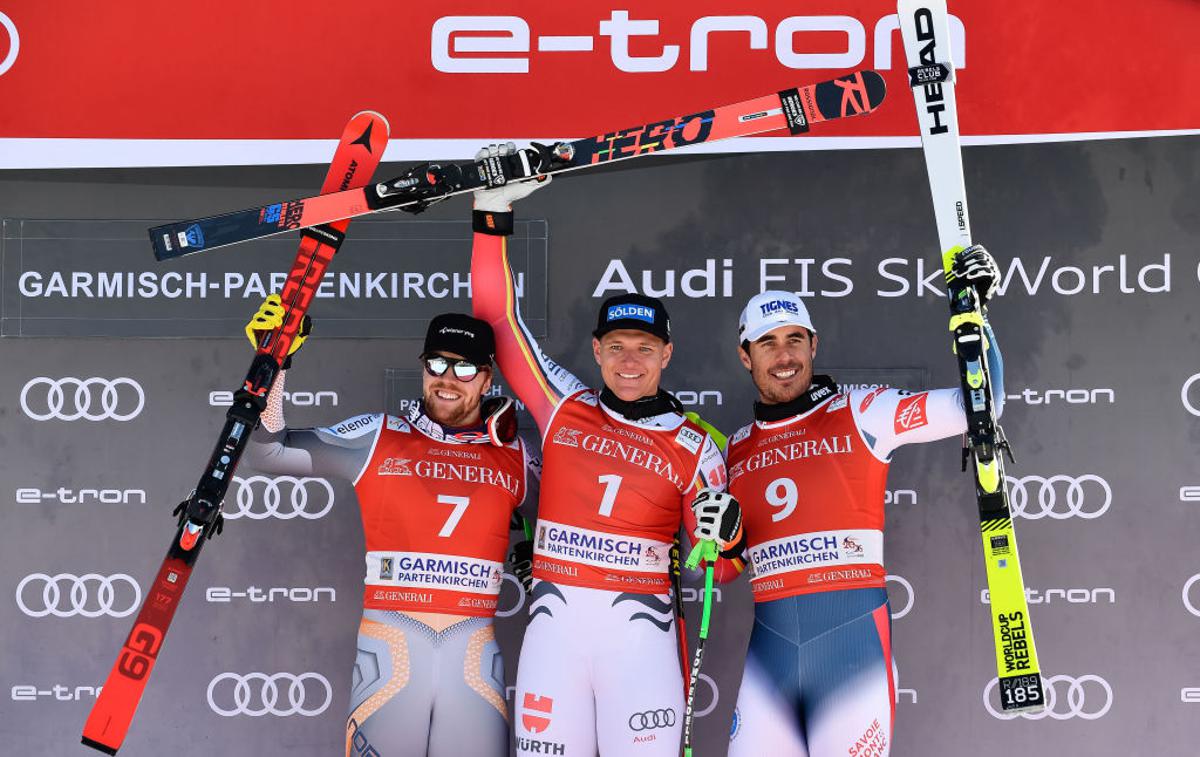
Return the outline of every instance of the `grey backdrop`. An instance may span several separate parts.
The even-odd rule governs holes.
[[[893,755],[1195,754],[1193,727],[1200,709],[1200,563],[1196,548],[1200,502],[1200,365],[1195,307],[1200,273],[1197,138],[968,148],[965,159],[976,239],[989,244],[1009,279],[991,314],[1006,357],[1008,406],[1003,420],[1019,458],[1011,470],[1017,523],[1041,664],[1053,687],[1050,716],[998,720],[983,699],[995,671],[973,497],[955,439],[899,452],[889,485],[887,554],[900,691]],[[261,296],[227,276],[287,270],[295,240],[213,253],[172,266],[155,263],[140,231],[150,219],[185,218],[308,193],[321,182],[322,167],[11,172],[0,174],[0,215],[5,218],[0,289],[0,508],[0,616],[6,649],[0,668],[0,743],[5,754],[76,755],[81,725],[173,532],[170,510],[192,487],[222,422],[221,393],[237,387],[251,356],[239,329]],[[807,292],[821,338],[818,365],[846,383],[946,387],[955,381],[937,275],[936,239],[921,154],[909,149],[652,159],[560,180],[519,206],[529,311],[549,353],[594,382],[587,336],[603,289],[626,273],[639,288],[666,289],[678,346],[666,383],[729,433],[748,419],[753,390],[733,354],[739,306],[765,285]],[[226,506],[232,520],[203,554],[122,754],[340,754],[361,595],[362,535],[352,491],[343,483],[257,479],[245,469]],[[412,391],[420,322],[434,311],[469,309],[460,278],[468,262],[467,203],[459,199],[416,218],[395,215],[354,224],[333,272],[421,273],[422,290],[315,301],[316,333],[289,376],[288,423],[324,425],[366,410],[397,409]],[[749,592],[740,584],[722,587],[701,693],[698,755],[722,756],[750,620]],[[149,273],[159,282],[169,270],[206,275],[219,286],[191,296],[63,296],[47,285],[54,271]],[[305,675],[302,714],[237,715],[231,676],[252,673]],[[114,381],[106,412],[103,383],[90,382],[91,412],[129,420],[37,420],[52,414],[50,383],[70,378]],[[522,612],[500,624],[512,677]],[[65,385],[60,418],[79,410],[73,385]],[[509,581],[500,607],[517,611],[521,599]],[[281,681],[278,711],[287,712],[287,686]],[[249,711],[264,705],[253,686]]]

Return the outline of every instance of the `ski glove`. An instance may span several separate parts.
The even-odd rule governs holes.
[[[523,540],[514,544],[509,554],[509,565],[513,573],[527,593],[532,589],[532,576],[533,542],[529,540]]]
[[[475,191],[474,210],[496,213],[507,213],[512,211],[512,203],[525,197],[551,181],[552,177],[544,176],[536,180],[511,183],[492,189],[483,189]],[[498,158],[504,158],[518,153],[513,142],[490,145],[480,150],[475,157],[476,163]],[[537,172],[540,161],[538,150],[528,148],[519,152],[529,159],[522,165],[527,165],[531,175]]]
[[[279,294],[271,294],[265,300],[245,327],[245,332],[254,349],[258,351],[262,339],[269,333],[283,326],[285,310]],[[290,368],[291,356],[298,351],[311,332],[312,324],[311,318],[306,314],[303,318],[300,329],[290,345],[288,354],[281,368],[286,369]]]
[[[1001,278],[995,259],[982,245],[973,245],[956,254],[947,278],[950,285],[971,286],[976,290],[980,301],[980,307],[983,308],[994,295]]]
[[[721,552],[725,552],[740,542],[742,535],[742,515],[740,506],[736,499],[727,493],[713,489],[705,488],[697,495],[691,505],[697,521],[697,525],[693,533],[696,539],[716,541]]]

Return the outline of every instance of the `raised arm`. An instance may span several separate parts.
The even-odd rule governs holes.
[[[895,448],[907,444],[933,441],[966,432],[965,403],[961,388],[951,388],[910,394],[896,390],[878,390],[868,393],[853,392],[850,399],[855,417],[869,447],[882,460],[889,460]],[[951,275],[976,288],[982,304],[986,304],[993,295],[999,280],[999,274],[994,260],[982,246],[974,246],[962,252],[954,262]],[[990,325],[984,320],[986,355],[994,411],[998,418],[1002,413],[1005,399],[1004,390],[1003,361],[998,342]]]
[[[305,321],[269,393],[259,428],[252,433],[243,458],[244,464],[261,472],[280,475],[329,477],[355,482],[369,459],[375,440],[384,421],[383,415],[364,415],[347,419],[333,426],[325,428],[287,429],[283,409],[286,379],[292,356],[304,343],[311,330],[311,320],[305,315]],[[266,299],[247,325],[245,331],[251,344],[257,346],[262,334],[278,327],[282,323],[284,311],[278,295],[273,294]]]
[[[514,281],[507,253],[507,241],[513,230],[512,202],[526,196],[538,187],[535,181],[477,192],[473,214],[474,234],[471,269],[473,308],[475,316],[491,324],[495,333],[498,365],[513,392],[529,409],[543,435],[555,410],[563,397],[585,387],[573,374],[545,356],[521,319]]]

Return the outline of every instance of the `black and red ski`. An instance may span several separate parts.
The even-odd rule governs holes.
[[[221,505],[252,431],[257,427],[268,394],[302,322],[305,313],[329,263],[339,248],[349,221],[342,220],[304,232],[296,259],[280,296],[286,310],[283,326],[263,338],[242,387],[238,390],[215,449],[193,493],[177,507],[178,530],[111,671],[90,712],[83,731],[82,743],[109,754],[116,754],[123,743],[195,563],[206,540],[222,529]],[[338,192],[368,184],[382,156],[389,134],[388,122],[378,113],[365,111],[352,117],[340,140],[321,191]]]
[[[827,81],[791,89],[734,104],[620,130],[577,141],[534,146],[511,155],[466,164],[421,164],[402,176],[369,186],[150,228],[149,233],[157,259],[163,260],[307,227],[313,227],[382,210],[419,206],[478,189],[694,145],[786,129],[794,135],[807,132],[814,123],[871,112],[881,104],[887,91],[882,77],[876,71],[864,70]]]

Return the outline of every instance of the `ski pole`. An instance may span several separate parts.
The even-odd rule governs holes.
[[[714,567],[719,555],[716,542],[712,540],[702,540],[692,548],[685,565],[690,569],[695,569],[701,561],[705,561],[705,590],[701,623],[696,651],[692,661],[685,712],[684,735],[684,757],[692,757],[692,736],[696,685],[699,678],[705,644],[708,635],[711,613]]]

